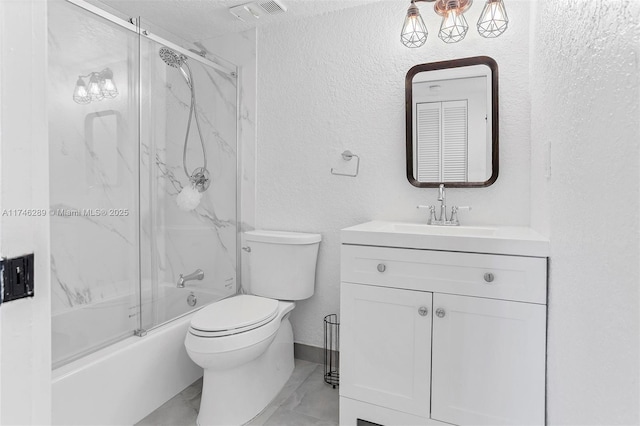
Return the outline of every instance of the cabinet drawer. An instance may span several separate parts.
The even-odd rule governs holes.
[[[341,280],[347,282],[434,292],[465,295],[546,304],[546,258],[540,258],[437,251],[350,245],[342,245],[341,256]]]

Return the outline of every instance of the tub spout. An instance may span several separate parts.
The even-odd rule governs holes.
[[[192,273],[185,276],[181,273],[176,286],[179,288],[184,288],[187,281],[196,280],[202,280],[204,277],[204,272],[200,269],[198,269]]]

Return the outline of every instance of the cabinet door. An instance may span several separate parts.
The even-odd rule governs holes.
[[[543,425],[545,409],[545,348],[546,306],[534,304],[442,294],[434,294],[432,382],[432,419],[460,425]]]
[[[430,389],[431,327],[432,293],[345,283],[341,284],[340,380],[340,395],[346,397],[425,417],[429,417]]]

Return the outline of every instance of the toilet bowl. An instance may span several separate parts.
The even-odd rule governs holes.
[[[244,234],[250,248],[250,260],[251,294],[238,295],[207,305],[193,316],[185,341],[186,351],[193,361],[204,369],[202,398],[198,419],[198,425],[242,425],[260,413],[278,393],[290,376],[294,368],[293,351],[293,332],[288,316],[295,306],[293,301],[310,297],[313,293],[316,263],[320,235],[275,231],[252,231]]]

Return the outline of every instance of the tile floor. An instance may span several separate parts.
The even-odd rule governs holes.
[[[323,366],[315,363],[296,359],[293,374],[281,391],[266,409],[247,424],[253,426],[338,426],[338,388],[334,389],[323,381]],[[201,397],[202,381],[198,380],[138,423],[139,426],[195,426]]]

